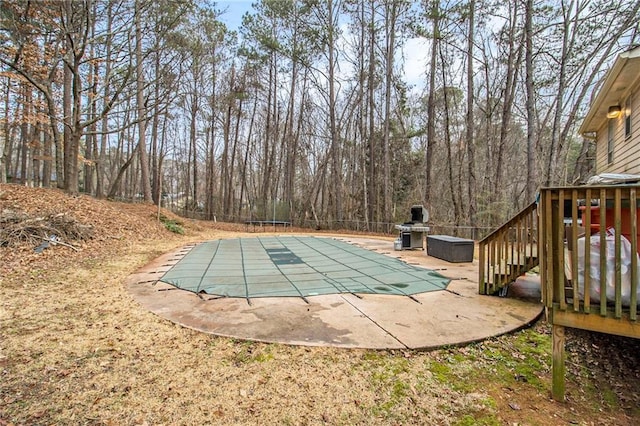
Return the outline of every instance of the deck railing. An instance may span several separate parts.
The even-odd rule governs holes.
[[[479,242],[479,294],[495,294],[504,289],[519,276],[530,270],[538,265],[538,228],[537,203],[532,203],[507,222],[487,236]]]
[[[564,400],[564,326],[631,337],[640,338],[640,325],[637,321],[638,307],[638,220],[640,216],[639,185],[622,185],[618,186],[597,186],[558,188],[546,188],[541,190],[540,217],[540,267],[543,301],[547,309],[548,318],[553,327],[553,387],[552,392],[555,399]]]

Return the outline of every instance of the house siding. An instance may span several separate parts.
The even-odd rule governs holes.
[[[640,94],[637,83],[632,92],[631,117],[632,128],[631,137],[625,139],[625,127],[624,104],[622,104],[623,108],[623,112],[615,121],[613,162],[610,165],[607,160],[608,138],[608,124],[606,121],[597,133],[596,148],[596,170],[597,174],[606,173],[617,173],[640,174]]]

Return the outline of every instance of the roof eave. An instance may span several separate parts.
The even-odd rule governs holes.
[[[619,81],[621,75],[630,62],[640,64],[640,47],[636,47],[621,54],[617,57],[612,67],[607,73],[603,84],[591,105],[588,112],[579,129],[579,134],[585,136],[589,134],[596,133],[605,123],[607,119],[606,114],[609,106],[619,104],[622,99],[618,90],[613,90],[614,86],[620,83],[627,89],[634,84],[633,77],[627,76],[623,82]],[[637,73],[635,78],[637,81]]]
[[[583,135],[596,132],[601,128],[607,117],[601,113],[602,108],[608,108],[609,105],[614,105],[611,102],[611,90],[627,61],[627,59],[619,56],[616,60],[613,66],[608,72],[604,83],[590,107],[588,112],[579,129],[579,134]]]

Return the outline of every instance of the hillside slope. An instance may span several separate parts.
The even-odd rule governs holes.
[[[60,266],[72,261],[78,261],[85,257],[107,252],[135,240],[158,239],[165,238],[171,234],[157,218],[157,208],[150,204],[116,202],[96,199],[85,195],[73,196],[56,189],[31,188],[17,185],[3,184],[0,189],[0,256],[3,260],[2,268],[5,273],[19,265],[29,264],[37,259],[38,263],[55,261]],[[56,234],[63,245],[51,246],[40,253],[34,251],[50,234]],[[163,210],[162,215],[176,217]]]

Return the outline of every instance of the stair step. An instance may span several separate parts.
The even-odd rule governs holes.
[[[516,266],[518,265],[522,266],[526,266],[532,264],[537,264],[538,262],[538,258],[536,257],[529,256],[525,257],[522,257],[519,261],[516,259],[511,261],[507,261],[507,264]]]

